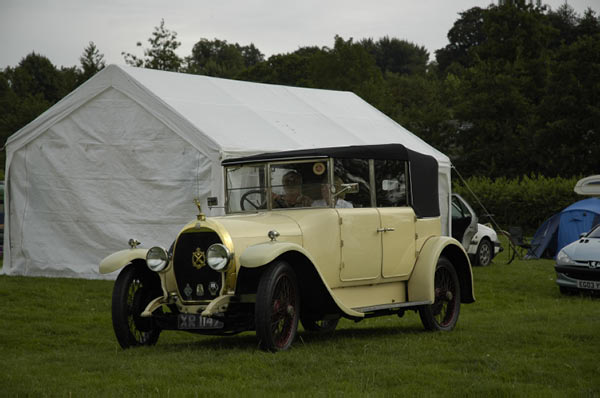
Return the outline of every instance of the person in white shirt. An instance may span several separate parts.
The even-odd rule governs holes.
[[[319,199],[312,202],[312,207],[329,207],[332,196],[330,188],[329,190],[330,185],[326,178],[321,184],[321,191],[322,199]],[[341,194],[336,198],[335,207],[338,208],[353,208],[352,203],[343,199],[346,194]],[[336,175],[334,178],[335,186],[335,192],[339,191],[343,183],[342,179]]]

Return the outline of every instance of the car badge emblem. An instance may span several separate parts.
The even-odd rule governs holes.
[[[185,294],[188,298],[188,300],[191,296],[193,292],[193,290],[189,284],[190,283],[188,283],[185,288],[184,291]]]
[[[600,261],[590,261],[589,264],[589,268],[594,269],[599,267],[600,265]]]
[[[192,257],[192,264],[196,269],[200,269],[204,266],[206,265],[206,261],[205,252],[203,251],[199,248],[198,248],[193,252]]]
[[[209,292],[214,296],[217,294],[218,290],[219,287],[217,282],[211,281],[209,285]]]
[[[204,296],[204,286],[202,284],[198,284],[196,287],[196,295],[199,296]]]

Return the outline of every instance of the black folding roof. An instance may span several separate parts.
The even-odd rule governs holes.
[[[383,145],[370,145],[354,146],[315,148],[308,149],[265,153],[251,156],[233,159],[229,159],[222,162],[223,165],[245,163],[264,162],[271,161],[322,157],[365,159],[409,160],[408,153],[409,150],[402,144],[387,144]]]
[[[397,160],[410,161],[410,174],[413,198],[412,206],[418,217],[436,217],[440,216],[438,192],[438,163],[434,157],[411,150],[401,144],[396,143],[392,144],[334,147],[265,153],[246,157],[224,160],[221,165],[257,163],[298,159],[296,160],[315,158],[362,159],[391,160]]]

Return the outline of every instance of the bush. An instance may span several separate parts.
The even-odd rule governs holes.
[[[497,224],[503,229],[508,230],[508,226],[521,226],[525,234],[531,236],[541,224],[545,220],[574,202],[585,198],[576,194],[573,189],[576,183],[582,177],[564,178],[559,177],[551,178],[540,176],[525,176],[514,179],[500,178],[493,180],[486,177],[472,177],[467,179],[466,183],[479,200],[492,215]],[[464,181],[459,178],[454,178],[453,191],[459,194],[469,202],[478,215],[481,221],[488,222],[485,212],[467,188]]]

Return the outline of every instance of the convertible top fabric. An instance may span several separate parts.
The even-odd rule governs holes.
[[[372,145],[350,146],[319,148],[314,148],[302,150],[287,151],[264,153],[246,157],[226,160],[222,162],[224,165],[232,163],[245,163],[267,161],[271,161],[281,159],[327,157],[353,159],[370,159],[409,160],[408,151],[404,145],[396,143],[392,143],[384,145]]]
[[[253,83],[193,75],[111,65],[101,71],[8,139],[6,146],[6,168],[4,256],[2,274],[96,278],[116,278],[116,273],[107,276],[98,274],[98,264],[103,257],[117,250],[126,249],[129,238],[138,238],[144,248],[159,245],[168,247],[181,227],[197,214],[192,199],[216,196],[223,203],[223,175],[221,164],[224,159],[277,151],[330,147],[400,143],[411,150],[431,156],[437,161],[440,210],[447,234],[450,197],[450,161],[447,157],[352,93]],[[207,215],[220,215],[221,209],[212,209]]]

